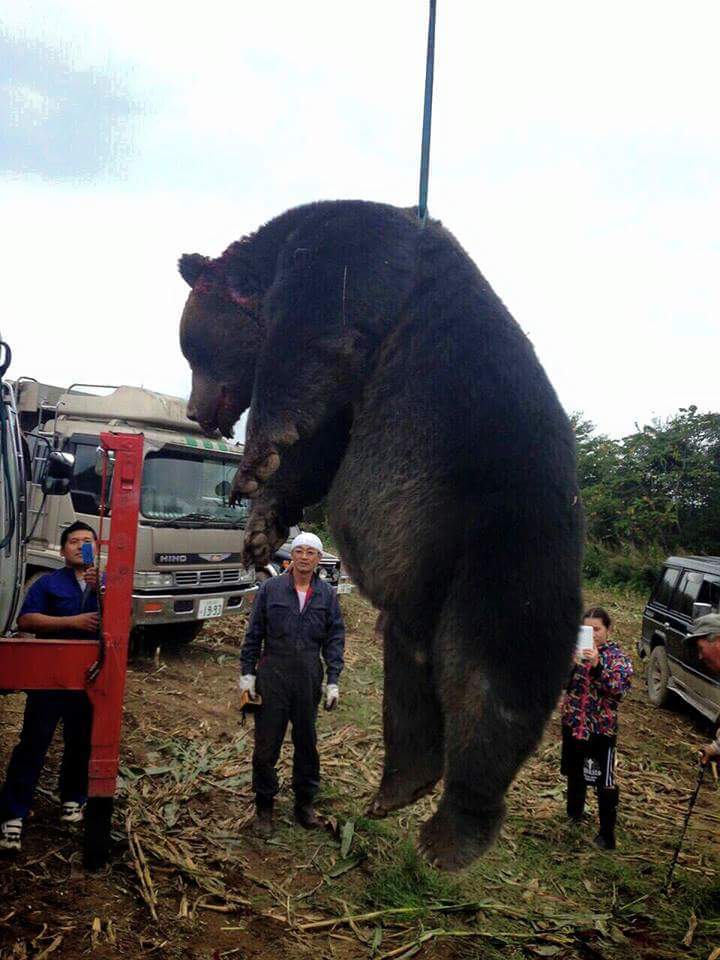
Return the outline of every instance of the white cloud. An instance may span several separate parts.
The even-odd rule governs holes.
[[[7,98],[11,124],[15,126],[27,125],[32,126],[44,123],[49,117],[52,104],[51,98],[39,90],[24,84],[3,84],[3,96]]]

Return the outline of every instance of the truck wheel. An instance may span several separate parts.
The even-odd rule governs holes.
[[[84,821],[83,864],[87,870],[97,870],[106,865],[110,856],[110,838],[113,801],[113,797],[90,797],[86,803]]]
[[[163,624],[143,628],[142,645],[147,649],[160,645],[175,646],[185,645],[193,641],[202,630],[205,624],[204,620],[180,622],[173,624]]]
[[[670,695],[668,684],[670,677],[669,665],[665,647],[657,644],[652,650],[648,659],[646,674],[648,697],[651,703],[657,706],[662,706],[667,703]]]

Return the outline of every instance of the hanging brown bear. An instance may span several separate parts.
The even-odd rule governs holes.
[[[450,870],[467,866],[494,841],[504,818],[506,792],[519,767],[539,742],[568,670],[580,616],[581,512],[577,494],[574,433],[526,336],[455,238],[437,222],[420,223],[412,211],[361,201],[319,202],[291,210],[231,246],[216,260],[195,254],[182,256],[179,271],[192,288],[181,321],[181,346],[194,374],[188,412],[209,433],[229,435],[243,410],[250,408],[244,459],[235,480],[234,495],[255,499],[246,534],[246,557],[264,565],[307,506],[328,495],[329,522],[341,554],[359,588],[381,612],[384,629],[384,772],[370,812],[378,817],[416,801],[444,779],[444,790],[436,813],[422,826],[420,844],[429,861]]]

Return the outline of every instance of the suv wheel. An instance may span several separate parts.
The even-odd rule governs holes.
[[[657,706],[662,706],[667,703],[670,693],[668,686],[670,675],[669,664],[664,646],[658,645],[652,649],[648,660],[646,676],[648,696],[651,703]]]

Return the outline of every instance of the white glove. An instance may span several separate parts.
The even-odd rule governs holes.
[[[325,706],[325,710],[332,710],[337,706],[339,698],[339,686],[336,684],[328,684],[326,688]]]
[[[241,675],[238,682],[238,686],[241,693],[248,691],[250,695],[250,697],[254,699],[256,694],[255,688],[256,684],[256,676],[252,674],[248,674],[244,675]]]
[[[700,759],[702,764],[704,765],[710,762],[720,762],[720,737],[713,742],[702,747],[700,753],[701,754]]]

